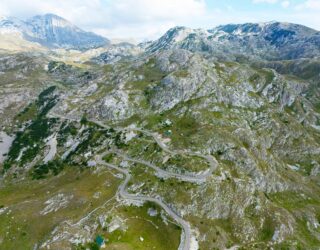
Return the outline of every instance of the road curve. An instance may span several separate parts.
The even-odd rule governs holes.
[[[218,163],[214,157],[210,155],[205,155],[198,153],[182,150],[178,150],[172,151],[162,142],[157,133],[153,133],[149,131],[137,128],[131,127],[124,128],[112,128],[116,131],[122,132],[125,131],[136,131],[152,137],[163,151],[172,155],[181,154],[185,155],[196,156],[205,159],[209,164],[209,169],[198,174],[188,174],[184,175],[170,172],[164,170],[148,162],[142,160],[132,159],[126,156],[122,155],[122,157],[129,161],[143,164],[155,170],[160,174],[164,176],[168,176],[190,182],[205,182],[208,177],[212,175],[213,172],[217,169]],[[80,120],[63,116],[53,113],[49,116],[79,122]],[[110,129],[111,127],[97,120],[87,120],[96,124],[101,127],[106,129]]]
[[[121,130],[124,131],[137,131],[145,134],[152,137],[163,151],[172,155],[180,154],[185,155],[196,156],[204,159],[209,163],[209,167],[207,171],[203,171],[199,174],[179,175],[181,174],[170,173],[172,176],[175,175],[179,178],[185,179],[187,181],[192,181],[190,182],[199,181],[205,181],[207,177],[211,176],[213,172],[217,169],[218,163],[216,159],[213,156],[209,155],[205,155],[184,150],[177,150],[173,151],[168,148],[161,140],[158,135],[158,134],[147,131],[142,129],[136,128],[125,128]],[[156,168],[161,170],[160,168],[156,167]],[[168,173],[167,171],[164,172]],[[141,163],[144,164],[146,163]]]
[[[101,165],[104,165],[110,168],[112,168],[120,172],[126,176],[124,182],[119,186],[118,191],[119,195],[124,199],[134,201],[144,202],[147,201],[152,202],[157,204],[165,210],[167,214],[171,217],[182,227],[183,231],[182,238],[180,242],[179,249],[180,250],[190,250],[191,242],[191,228],[188,222],[184,220],[166,204],[161,200],[156,198],[139,195],[137,195],[129,194],[126,190],[127,185],[131,179],[131,175],[128,170],[120,168],[112,164],[107,163],[102,160],[102,159],[105,154],[103,155],[96,156],[96,162]]]
[[[117,131],[135,131],[143,133],[146,135],[153,137],[157,144],[166,152],[173,155],[178,154],[188,155],[201,157],[207,161],[210,165],[209,169],[205,171],[198,174],[192,174],[186,175],[169,172],[162,169],[148,162],[141,160],[133,159],[127,156],[117,152],[114,152],[121,157],[128,161],[139,163],[147,166],[153,169],[163,176],[171,178],[176,178],[184,181],[193,182],[205,182],[207,178],[216,170],[218,163],[214,157],[210,155],[204,155],[197,153],[186,151],[179,150],[175,151],[170,150],[161,140],[158,135],[158,134],[137,128],[130,128],[113,128]],[[190,250],[191,244],[191,228],[188,222],[184,220],[166,204],[161,200],[156,198],[138,195],[129,194],[126,190],[126,187],[131,178],[131,175],[128,170],[118,167],[112,164],[106,162],[102,160],[103,156],[112,152],[107,152],[102,155],[96,155],[96,161],[97,163],[114,169],[122,173],[126,176],[125,181],[119,186],[118,191],[119,195],[123,198],[128,200],[137,201],[148,201],[153,202],[157,204],[163,208],[167,213],[170,216],[183,228],[183,232],[180,243],[179,250]],[[79,119],[68,118],[64,116],[55,114],[51,114],[47,116],[63,119],[79,122]],[[94,123],[101,127],[107,129],[112,128],[99,121],[92,120],[87,120]]]
[[[159,177],[168,178],[174,178],[178,179],[182,181],[197,183],[201,183],[205,182],[207,177],[211,175],[216,166],[213,162],[209,162],[210,166],[210,169],[200,174],[182,174],[170,172],[162,169],[151,163],[150,162],[138,159],[134,159],[127,156],[119,152],[115,151],[111,151],[110,153],[113,153],[119,156],[126,161],[137,163],[144,165],[156,171],[159,176]]]

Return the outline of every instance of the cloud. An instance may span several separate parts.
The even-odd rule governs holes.
[[[258,4],[259,3],[263,3],[274,4],[278,2],[278,0],[253,0],[253,3]]]
[[[154,38],[161,35],[170,28],[177,25],[184,25],[188,26],[192,24],[192,21],[197,24],[197,20],[201,19],[207,14],[207,7],[204,0],[124,0],[120,0],[116,1],[110,1],[107,7],[112,18],[110,25],[101,28],[101,33],[104,29],[105,34],[109,33],[114,37],[124,36],[135,37],[139,39],[148,38]]]
[[[303,3],[296,6],[296,10],[308,10],[319,11],[320,9],[320,0],[308,0]]]
[[[206,12],[206,5],[204,0],[152,0],[154,1],[146,0],[120,0],[116,1],[110,1],[108,7],[112,9],[112,11],[117,13],[121,13],[121,19],[124,17],[128,17],[136,21],[143,21],[156,20],[169,21],[195,17],[202,15]]]
[[[16,16],[22,18],[30,17],[36,14],[54,13],[63,17],[83,28],[96,31],[103,35],[117,37],[136,37],[140,39],[144,38],[157,36],[162,32],[176,25],[189,25],[202,17],[207,15],[207,8],[205,0],[115,0],[45,0],[31,0],[27,1],[15,0],[0,0],[0,15],[5,15]]]
[[[290,1],[284,1],[282,2],[281,3],[282,7],[284,8],[288,8],[290,5]]]
[[[160,36],[170,28],[179,25],[188,26],[194,28],[211,28],[217,25],[231,23],[256,22],[275,20],[301,23],[316,28],[320,28],[320,18],[319,11],[314,11],[320,9],[320,0],[299,0],[304,2],[298,6],[294,5],[294,1],[288,0],[240,0],[236,3],[229,2],[227,5],[221,1],[215,0],[44,0],[0,0],[0,15],[6,15],[15,16],[21,18],[27,18],[37,14],[54,13],[67,19],[83,29],[96,32],[109,38],[134,38],[140,41],[146,39],[154,39]],[[270,8],[261,8],[256,5],[260,3],[268,3]],[[239,5],[242,1],[247,10],[240,10]],[[294,6],[294,8],[287,8],[290,6]]]
[[[263,3],[270,4],[275,4],[280,2],[280,3],[283,8],[288,8],[290,5],[290,1],[288,0],[281,1],[281,2],[278,0],[253,0],[252,2],[255,4],[259,4]]]
[[[207,8],[204,0],[152,0],[154,1],[146,0],[119,0],[117,1],[109,1],[106,7],[111,22],[106,26],[99,28],[106,33],[112,33],[113,36],[119,36],[125,34],[128,36],[134,36],[140,38],[144,36],[151,37],[159,36],[162,33],[173,26],[180,25],[190,25],[191,21],[196,20],[206,15]]]

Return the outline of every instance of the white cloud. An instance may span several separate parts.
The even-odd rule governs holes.
[[[290,1],[288,0],[281,1],[277,0],[253,0],[251,1],[255,4],[259,4],[263,3],[268,4],[279,4],[277,3],[282,4],[280,5],[284,8],[288,8],[290,5]]]
[[[204,0],[124,0],[120,0],[116,1],[110,1],[107,5],[108,12],[111,20],[110,25],[98,27],[106,34],[110,33],[113,36],[125,36],[142,38],[145,37],[153,37],[158,36],[173,26],[180,25],[190,25],[190,22],[201,18],[206,15],[206,5]]]
[[[8,15],[25,18],[38,14],[50,13],[54,13],[67,19],[83,29],[93,31],[110,38],[135,38],[139,40],[148,39],[153,39],[161,35],[173,26],[182,25],[194,28],[211,28],[217,25],[231,23],[256,22],[275,20],[301,23],[316,28],[320,28],[320,18],[319,11],[311,11],[316,9],[319,10],[320,0],[304,0],[303,4],[295,8],[285,8],[293,5],[295,1],[287,0],[252,0],[248,3],[248,11],[240,10],[234,4],[223,5],[217,0],[27,0],[0,0],[0,15]],[[257,5],[251,3],[266,3],[273,4],[272,8],[277,7],[279,11],[267,10],[255,10],[253,7]]]
[[[290,5],[290,1],[284,1],[282,2],[281,3],[282,7],[284,8],[288,8]]]
[[[280,2],[280,3],[283,8],[288,8],[290,5],[290,1],[288,0],[281,1],[281,2],[278,0],[253,0],[252,2],[255,4],[259,4],[263,3],[270,4],[275,4]]]
[[[309,10],[318,11],[320,10],[320,0],[308,0],[303,3],[296,6],[296,9],[299,10],[307,10],[305,9]]]
[[[253,0],[253,3],[257,4],[258,3],[263,3],[274,4],[278,2],[278,0]]]
[[[19,0],[0,0],[0,15],[9,15],[23,18],[35,15],[35,14],[54,13],[63,17],[73,22],[80,27],[97,31],[101,34],[116,37],[135,37],[140,38],[153,37],[173,26],[178,25],[189,25],[206,15],[207,9],[205,0],[109,0],[45,0],[31,0],[27,1]]]
[[[114,11],[121,14],[121,19],[122,16],[131,17],[135,20],[140,20],[144,21],[149,20],[176,20],[195,17],[202,15],[206,12],[206,5],[204,0],[152,0],[154,1],[146,0],[120,0],[111,2],[108,7]]]

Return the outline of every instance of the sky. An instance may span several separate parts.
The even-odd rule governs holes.
[[[83,29],[94,32],[112,39],[134,39],[137,41],[142,41],[157,38],[174,26],[185,26],[193,28],[212,28],[218,25],[233,23],[258,22],[278,21],[291,22],[305,25],[320,30],[320,0],[26,0],[1,0],[0,5],[0,16],[14,16],[23,19],[36,15],[48,13],[54,13],[67,19],[76,25]]]

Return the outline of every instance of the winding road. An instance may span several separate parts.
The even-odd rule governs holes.
[[[213,172],[217,169],[218,163],[214,157],[210,155],[205,155],[198,153],[188,151],[184,150],[177,150],[173,151],[168,148],[162,141],[157,133],[153,133],[149,131],[138,128],[132,127],[127,127],[123,128],[112,128],[116,131],[120,132],[127,131],[127,132],[131,131],[140,132],[148,136],[152,137],[163,151],[169,154],[174,155],[180,154],[183,155],[196,156],[205,159],[209,163],[209,167],[206,171],[202,171],[197,174],[179,174],[167,171],[164,170],[148,162],[143,160],[133,159],[119,152],[112,152],[129,161],[142,164],[147,166],[155,170],[161,175],[165,177],[176,178],[184,181],[191,182],[205,182],[208,177],[212,175]],[[90,122],[94,123],[99,126],[106,129],[110,129],[113,127],[106,125],[100,121],[94,120],[87,120]],[[70,118],[70,119],[64,116],[55,114],[51,114],[51,117],[59,118],[73,121],[80,122],[80,119]]]
[[[145,202],[147,201],[155,203],[164,209],[168,215],[174,219],[177,223],[177,224],[181,226],[183,230],[183,233],[181,241],[180,240],[179,250],[190,250],[191,240],[191,228],[188,222],[184,220],[166,204],[160,199],[155,198],[146,196],[129,194],[126,190],[126,188],[132,176],[131,175],[128,170],[115,166],[115,165],[104,162],[102,159],[104,155],[95,157],[98,164],[108,166],[106,167],[112,168],[120,172],[126,176],[125,181],[119,186],[118,191],[119,194],[123,199],[128,200],[141,202]]]
[[[113,153],[121,157],[123,160],[144,165],[156,171],[158,176],[160,177],[167,178],[174,178],[178,179],[182,181],[189,182],[200,183],[198,184],[205,182],[208,176],[210,176],[215,169],[216,165],[215,161],[209,161],[209,158],[208,160],[210,167],[208,170],[204,171],[199,174],[183,174],[175,173],[164,170],[149,162],[143,160],[131,158],[121,153],[116,151],[112,151],[111,153]]]
[[[200,183],[205,182],[208,177],[216,170],[218,163],[214,157],[210,155],[204,155],[197,153],[186,151],[172,151],[162,142],[158,134],[137,128],[126,128],[116,128],[115,131],[134,131],[142,133],[153,138],[161,148],[164,151],[172,155],[180,154],[200,157],[206,160],[209,164],[208,170],[200,172],[199,174],[180,174],[166,171],[146,161],[142,160],[133,159],[119,152],[106,152],[102,155],[98,155],[94,158],[98,164],[103,165],[116,170],[125,175],[125,181],[118,187],[118,193],[123,199],[128,200],[141,202],[145,202],[147,201],[155,203],[164,209],[169,216],[171,217],[182,227],[183,231],[179,247],[179,250],[191,250],[191,240],[192,236],[190,224],[182,218],[159,198],[157,198],[140,195],[129,194],[126,190],[126,188],[132,176],[128,170],[103,161],[104,156],[110,153],[115,153],[124,159],[124,160],[142,164],[154,170],[163,177],[174,178],[188,182],[195,182]],[[106,129],[112,128],[99,121],[89,120],[91,122],[97,124],[97,125]],[[79,122],[79,119],[72,119],[59,115],[51,114],[51,117],[59,118]]]

